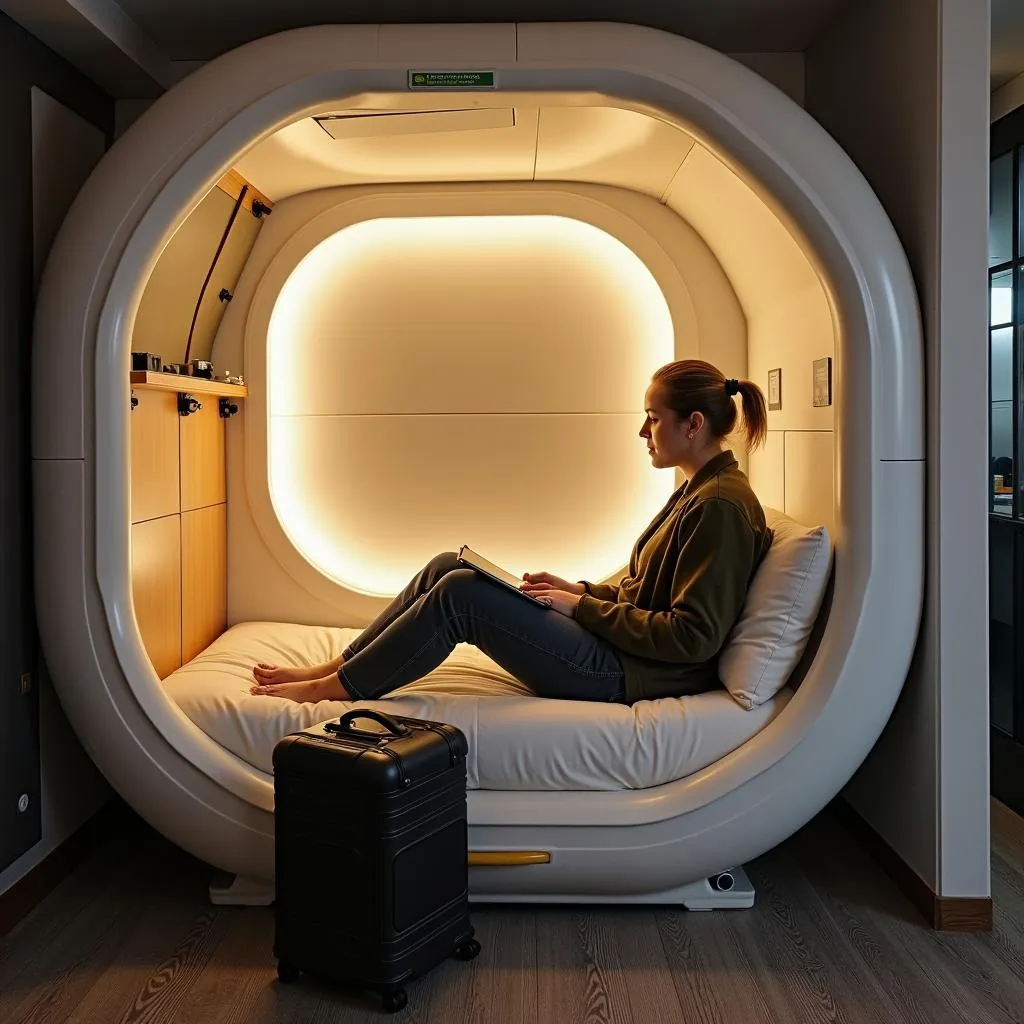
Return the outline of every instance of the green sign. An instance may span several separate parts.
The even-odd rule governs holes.
[[[422,71],[410,70],[408,74],[409,88],[413,90],[475,90],[495,88],[495,74],[494,70],[486,71]]]

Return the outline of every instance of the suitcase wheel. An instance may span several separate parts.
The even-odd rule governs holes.
[[[285,984],[295,983],[299,978],[300,972],[298,967],[289,961],[283,959],[278,962],[277,969],[277,974],[280,981]]]
[[[476,939],[471,938],[457,946],[455,952],[455,956],[462,961],[469,961],[477,957],[481,951],[481,945]]]
[[[404,988],[399,987],[382,993],[382,1002],[384,1010],[390,1013],[395,1013],[401,1010],[406,1006],[408,1001],[406,992]]]

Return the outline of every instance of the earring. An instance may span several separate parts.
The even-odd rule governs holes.
[[[692,441],[694,438],[694,434],[691,432],[687,434],[687,438]]]

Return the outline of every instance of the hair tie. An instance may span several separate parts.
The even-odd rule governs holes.
[[[728,396],[733,396],[738,394],[740,389],[739,382],[737,379],[727,379],[725,382],[725,390]]]

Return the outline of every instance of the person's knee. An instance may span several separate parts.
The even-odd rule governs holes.
[[[471,592],[477,588],[481,581],[481,577],[470,568],[453,568],[447,572],[434,589],[445,595],[452,596],[460,596]]]
[[[458,560],[458,553],[451,551],[445,551],[433,557],[427,565],[427,570],[439,576],[445,575],[457,569],[459,565]]]
[[[497,588],[470,568],[457,568],[445,574],[431,590],[428,599],[438,602],[443,609],[445,618],[450,618],[472,610],[478,611],[487,606]]]
[[[436,622],[444,629],[446,637],[453,643],[471,640],[473,613],[479,611],[487,596],[480,591],[481,586],[486,586],[487,582],[471,569],[458,568],[444,574],[423,598],[423,612],[429,616],[436,616]]]

